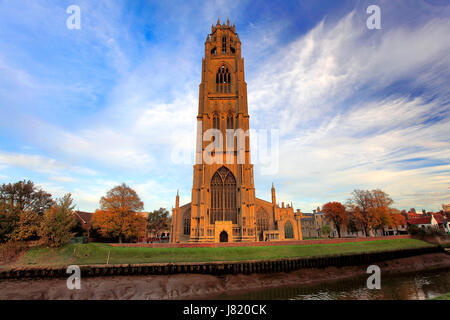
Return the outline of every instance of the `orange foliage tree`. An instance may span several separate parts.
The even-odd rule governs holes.
[[[396,229],[398,232],[398,227],[404,225],[406,225],[406,220],[399,210],[395,209],[391,209],[390,211],[391,219],[391,227]]]
[[[348,220],[348,214],[344,205],[339,202],[329,202],[322,206],[322,212],[324,213],[327,220],[333,223],[337,231],[339,239],[341,236],[341,232],[342,226],[346,225]]]
[[[379,207],[370,207],[369,210],[369,216],[368,214],[369,223],[370,227],[376,230],[380,230],[382,231],[387,226],[391,226],[392,224],[392,219],[389,213],[389,208],[385,207],[386,206],[383,206]]]
[[[382,229],[392,223],[391,220],[391,216],[387,213],[391,210],[390,206],[393,202],[393,201],[388,194],[379,189],[374,190],[353,190],[351,199],[348,199],[347,206],[353,221],[354,221],[361,226],[366,236],[369,235],[370,230],[375,229]]]
[[[145,234],[146,220],[143,216],[138,213],[143,210],[143,203],[135,191],[124,183],[108,191],[106,196],[101,198],[100,202],[101,208],[94,213],[92,225],[103,237],[118,238],[121,243],[126,239],[128,240],[140,237]]]

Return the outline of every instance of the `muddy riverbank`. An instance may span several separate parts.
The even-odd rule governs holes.
[[[405,273],[389,274],[384,274],[381,278],[381,284],[380,289],[371,289],[367,288],[367,274],[361,276],[310,284],[295,285],[249,290],[241,292],[226,292],[216,295],[207,297],[206,299],[233,300],[423,300],[437,297],[450,292],[450,268],[444,269],[434,269],[426,271],[417,271]]]
[[[220,277],[212,275],[192,274],[159,275],[151,276],[122,276],[81,278],[81,290],[67,290],[66,279],[0,280],[0,299],[4,300],[15,299],[134,299],[197,299],[220,295],[222,293],[240,293],[257,289],[274,288],[283,286],[306,285],[355,277],[366,275],[366,266],[348,266],[344,267],[332,267],[308,269],[303,269],[287,273],[225,275]],[[427,270],[450,268],[450,256],[444,253],[434,253],[423,255],[391,260],[378,263],[381,269],[382,275],[388,275]]]

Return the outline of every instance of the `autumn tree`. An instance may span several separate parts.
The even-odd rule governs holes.
[[[398,227],[406,224],[406,220],[399,210],[393,208],[389,208],[384,206],[377,209],[375,210],[378,210],[377,215],[378,213],[377,219],[378,217],[378,229],[384,230],[385,227],[388,227],[394,229],[398,231]]]
[[[382,208],[380,207],[388,208],[390,207],[393,202],[393,201],[388,194],[383,191],[379,189],[374,190],[370,191],[371,197],[370,199],[371,207]]]
[[[343,205],[339,202],[327,202],[322,208],[322,212],[324,213],[327,220],[333,223],[337,231],[339,239],[341,236],[341,231],[342,227],[346,225],[348,221],[348,214],[344,205]]]
[[[368,190],[359,190],[357,189],[352,192],[352,197],[347,202],[348,211],[350,212],[351,218],[355,223],[361,226],[361,227],[367,237],[372,229],[380,229],[384,227],[387,222],[386,211],[387,213],[393,201],[388,194],[379,189],[370,191]]]
[[[15,229],[19,220],[19,214],[14,211],[10,212],[12,211],[6,209],[6,205],[4,203],[0,202],[0,242],[5,242],[9,240],[10,240],[11,236]]]
[[[351,198],[347,200],[347,205],[350,213],[351,211],[352,220],[362,227],[365,235],[367,236],[370,228],[369,216],[370,200],[370,191],[366,190],[353,190]]]
[[[359,220],[355,215],[355,213],[351,211],[347,211],[348,213],[348,221],[346,225],[346,228],[347,232],[356,233],[360,231],[363,231],[363,228]]]
[[[15,183],[3,184],[0,188],[0,201],[5,205],[5,209],[9,211],[17,210],[21,212],[27,211],[31,211],[41,215],[54,204],[51,194],[43,190],[36,187],[33,182],[24,180]]]
[[[38,233],[41,239],[42,243],[51,247],[59,247],[71,240],[75,234],[71,232],[76,223],[74,217],[74,210],[73,199],[71,198],[71,194],[67,194],[62,198],[58,199],[56,203],[45,212],[42,219]]]
[[[406,220],[399,210],[395,209],[391,208],[393,209],[390,209],[391,220],[392,222],[391,227],[396,229],[397,232],[398,230],[398,228],[403,225],[406,225]]]
[[[122,185],[114,187],[114,188],[107,192],[106,196],[101,198],[100,202],[101,208],[94,213],[92,226],[93,225],[103,237],[118,238],[120,243],[127,239],[137,238],[143,235],[145,231],[146,219],[137,212],[143,211],[143,203],[135,191],[124,183]]]
[[[389,213],[389,208],[383,206],[381,207],[370,207],[369,210],[369,225],[370,225],[372,229],[378,230],[382,232],[384,231],[384,228],[392,225],[392,221],[391,217]]]
[[[160,233],[165,230],[169,227],[169,211],[164,208],[160,208],[160,209],[150,212],[147,218],[147,231],[152,234],[159,236]]]
[[[28,240],[37,237],[37,230],[41,219],[44,212],[50,208],[54,202],[50,193],[36,187],[33,182],[24,180],[15,183],[3,184],[0,188],[0,241],[13,240]]]
[[[20,213],[18,220],[15,225],[15,229],[11,232],[10,239],[18,241],[23,241],[36,239],[38,235],[38,231],[40,227],[40,224],[42,220],[42,216],[31,210],[27,210]]]
[[[390,214],[391,210],[390,206],[392,205],[393,201],[388,194],[379,189],[370,191],[371,197],[369,213],[371,227],[377,230],[384,232],[385,227],[389,227],[393,225],[392,215]]]

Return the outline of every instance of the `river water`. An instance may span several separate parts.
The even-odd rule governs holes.
[[[290,286],[258,290],[250,291],[243,293],[220,294],[209,298],[212,299],[226,299],[249,300],[257,299],[268,300],[286,299],[293,300],[421,300],[435,297],[450,292],[450,269],[445,270],[427,271],[397,275],[390,275],[381,278],[381,289],[368,289],[366,283],[367,277],[360,277],[330,282],[307,286]]]
[[[366,282],[368,275],[323,282],[319,278],[321,270],[303,270],[291,273],[240,275],[231,275],[220,277],[209,275],[179,274],[168,276],[127,276],[82,278],[81,285],[81,290],[68,290],[65,279],[6,280],[0,282],[0,300],[22,299],[29,300],[56,300],[60,299],[79,300],[103,299],[110,300],[206,299],[267,300],[278,299],[309,300],[313,299],[328,300],[353,300],[357,299],[368,300],[384,299],[389,300],[400,300],[423,299],[432,298],[450,292],[450,267],[425,271],[396,274],[381,275],[381,289],[367,289]],[[299,284],[299,274],[305,278],[319,280],[314,284]],[[345,269],[336,269],[335,272],[343,273]]]

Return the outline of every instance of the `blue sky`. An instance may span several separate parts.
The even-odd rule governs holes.
[[[442,203],[450,203],[450,40],[450,6],[439,0],[405,1],[194,1],[108,1],[0,0],[0,183],[29,179],[58,197],[71,191],[80,210],[95,210],[102,195],[117,184],[125,182],[137,190],[149,211],[164,206],[171,209],[178,188],[183,204],[190,201],[193,161],[176,161],[174,150],[193,151],[201,67],[206,36],[219,17],[234,23],[241,40],[245,66],[251,128],[280,130],[279,171],[271,175],[263,174],[255,165],[255,184],[258,198],[270,199],[270,183],[275,182],[278,201],[291,202],[306,213],[328,201],[345,201],[354,188],[381,188],[391,195],[397,208],[439,210]],[[373,3],[381,7],[381,30],[368,30],[366,8]],[[74,4],[81,8],[81,30],[68,30],[66,7]]]

